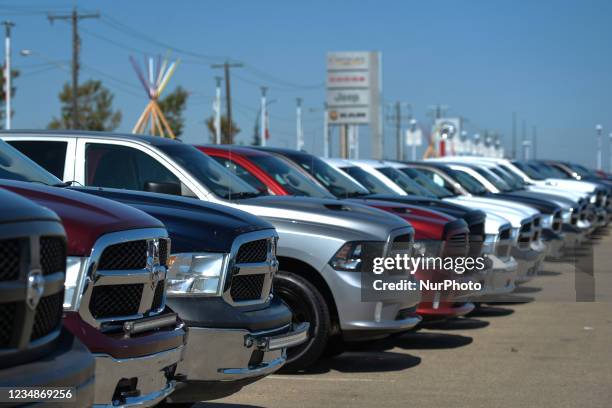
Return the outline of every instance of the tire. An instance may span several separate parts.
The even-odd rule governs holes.
[[[196,403],[169,403],[165,401],[163,401],[156,405],[155,404],[155,408],[189,408],[193,407]]]
[[[328,338],[328,342],[324,351],[323,356],[328,358],[332,358],[340,355],[346,351],[346,345],[341,336],[337,335]]]
[[[293,314],[293,323],[310,322],[309,341],[287,350],[287,362],[279,371],[285,373],[293,373],[307,368],[313,364],[320,358],[324,351],[328,340],[331,323],[329,310],[324,298],[317,288],[306,279],[296,274],[285,271],[280,271],[275,275],[274,284],[274,292],[289,306]]]

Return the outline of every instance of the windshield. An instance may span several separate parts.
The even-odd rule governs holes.
[[[50,185],[57,185],[62,184],[61,180],[52,175],[13,147],[0,140],[0,178],[21,181],[35,182]]]
[[[489,182],[497,189],[501,192],[509,192],[513,190],[506,182],[501,179],[496,175],[486,169],[480,167],[476,167],[473,169],[482,176]]]
[[[361,168],[356,166],[350,166],[342,168],[343,172],[344,171],[356,180],[363,186],[372,194],[399,195],[392,188],[387,186],[381,181]]]
[[[362,186],[352,180],[340,171],[335,168],[324,161],[314,156],[306,154],[291,154],[286,156],[299,165],[303,169],[312,176],[328,190],[332,194],[338,198],[344,198],[364,196],[369,194],[369,191]]]
[[[529,177],[532,179],[537,180],[545,180],[546,177],[539,172],[534,168],[530,166],[523,162],[517,161],[515,161],[511,162],[522,171]]]
[[[216,195],[224,199],[234,199],[254,197],[260,195],[261,192],[252,187],[218,163],[213,159],[192,146],[181,144],[164,144],[157,147],[170,156],[200,182]]]
[[[486,188],[476,179],[472,176],[465,172],[460,170],[449,170],[448,174],[465,189],[468,193],[476,195],[482,195],[487,193]]]
[[[598,175],[585,167],[581,165],[572,163],[563,163],[567,166],[581,177],[598,177]]]
[[[313,197],[320,198],[334,198],[331,194],[291,164],[280,158],[272,155],[267,155],[257,154],[249,156],[249,160],[258,166],[263,170],[278,183],[288,192],[292,195]]]
[[[528,165],[533,168],[537,171],[542,175],[548,178],[556,178],[567,179],[571,177],[564,172],[554,166],[542,163],[536,162],[529,162]]]
[[[394,168],[390,167],[377,168],[378,172],[379,171],[391,180],[409,194],[430,197],[435,198],[434,194],[429,191],[421,186],[409,177],[402,172]]]
[[[426,176],[414,169],[406,167],[398,169],[420,185],[422,187],[426,189],[430,192],[434,194],[438,198],[444,198],[453,197],[454,195],[451,191],[437,184],[432,180]]]
[[[504,180],[505,183],[510,186],[513,191],[518,190],[523,188],[523,184],[518,176],[515,178],[504,170],[498,167],[493,167],[488,169],[500,178],[500,179]]]

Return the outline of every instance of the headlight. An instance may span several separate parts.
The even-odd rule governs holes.
[[[178,253],[170,256],[169,261],[169,267],[166,280],[166,286],[168,295],[194,296],[219,296],[222,294],[228,255],[224,253]]]
[[[65,310],[72,311],[76,311],[78,310],[85,280],[86,274],[85,269],[87,264],[88,258],[84,257],[74,257],[68,256],[66,264],[66,274],[64,298],[63,306]]]
[[[594,194],[593,193],[590,197],[589,202],[592,204],[596,203],[596,195]]]
[[[552,214],[550,215],[543,215],[541,218],[541,222],[540,224],[542,228],[544,228],[548,229],[552,228],[553,219],[553,215]]]
[[[569,210],[564,210],[562,213],[562,219],[563,223],[570,223],[571,221],[571,219],[573,208]]]
[[[371,264],[374,257],[379,257],[383,256],[384,246],[384,242],[347,242],[339,249],[329,262],[330,266],[335,270],[341,271],[356,272],[369,269],[373,265],[364,265],[365,259],[367,258]]]

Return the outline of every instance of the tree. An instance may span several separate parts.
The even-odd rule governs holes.
[[[102,85],[102,82],[98,80],[89,80],[78,87],[77,98],[78,111],[79,115],[77,128],[81,129],[99,131],[111,131],[117,128],[121,122],[122,114],[119,110],[113,111],[112,104],[114,97],[112,93]],[[61,118],[54,118],[48,126],[51,129],[74,129],[72,117],[72,88],[67,82],[59,95],[61,106]]]
[[[179,85],[174,91],[166,95],[165,97],[158,101],[158,105],[166,118],[170,127],[177,138],[182,134],[184,125],[183,113],[186,107],[186,103],[189,95],[187,91]]]
[[[221,144],[233,144],[235,135],[237,135],[241,130],[234,121],[232,121],[231,132],[229,124],[228,119],[225,115],[221,115]],[[215,119],[213,115],[205,121],[208,128],[211,142],[214,143],[215,141]]]
[[[4,75],[6,70],[3,65],[0,74],[0,128],[4,127],[5,111],[5,77]],[[19,76],[19,70],[11,70],[11,96],[14,97],[16,92],[16,88],[13,81]],[[13,108],[11,114],[14,115],[14,110]]]

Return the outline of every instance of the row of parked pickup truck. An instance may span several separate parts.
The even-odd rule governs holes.
[[[0,354],[0,386],[74,387],[78,406],[190,406],[196,402],[222,398],[278,370],[295,372],[307,369],[321,357],[341,353],[347,342],[366,341],[413,329],[424,320],[446,319],[468,314],[481,303],[496,302],[536,275],[546,257],[562,257],[567,249],[578,247],[594,229],[608,225],[612,212],[612,183],[608,177],[569,163],[458,157],[410,163],[319,158],[302,151],[224,146],[195,146],[157,137],[88,132],[44,131],[8,131],[0,133]],[[371,275],[373,258],[399,255],[455,258],[485,256],[486,268],[458,274],[447,270],[394,271],[409,280],[451,280],[482,285],[479,291],[434,290],[402,292],[401,296],[364,298],[362,277]]]

